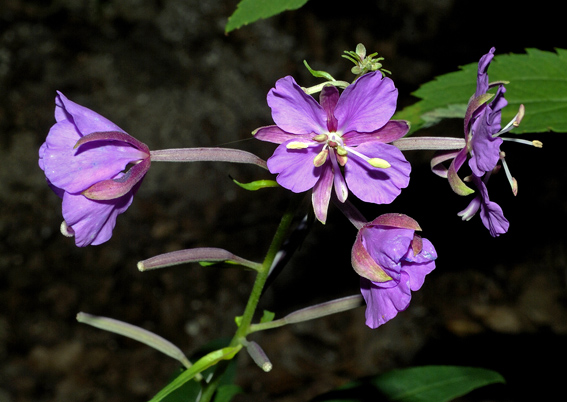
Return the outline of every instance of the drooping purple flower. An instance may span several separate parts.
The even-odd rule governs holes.
[[[496,203],[489,200],[487,188],[483,180],[476,176],[472,176],[472,179],[480,193],[469,203],[469,206],[457,214],[462,217],[463,220],[470,220],[478,211],[480,208],[480,217],[483,224],[489,231],[492,236],[496,237],[507,232],[509,228],[509,221],[505,218],[501,207]]]
[[[352,252],[352,261],[354,269],[361,277],[361,292],[367,304],[366,315],[366,324],[371,328],[376,328],[396,316],[398,312],[406,309],[409,305],[411,298],[411,292],[419,290],[424,282],[425,276],[434,269],[437,256],[435,249],[430,241],[421,237],[414,232],[421,229],[416,221],[406,215],[398,214],[385,214],[366,224],[359,231]]]
[[[259,128],[255,133],[255,137],[261,140],[280,144],[267,162],[270,172],[278,175],[276,179],[279,184],[292,191],[298,193],[313,189],[312,201],[317,218],[322,222],[326,221],[328,205],[333,187],[339,201],[344,203],[350,190],[362,201],[380,204],[392,202],[408,184],[411,167],[399,149],[387,143],[403,137],[409,128],[408,122],[390,120],[395,111],[398,92],[391,79],[382,77],[381,72],[373,72],[362,76],[340,94],[336,87],[328,85],[321,91],[319,103],[302,89],[291,76],[280,79],[269,93],[267,99],[276,125]]]
[[[69,100],[62,93],[58,92],[55,101],[55,114],[56,124],[52,126],[45,141],[39,151],[39,166],[44,171],[48,184],[62,200],[62,210],[64,221],[61,228],[63,234],[75,237],[76,246],[98,245],[110,239],[118,215],[124,212],[130,205],[137,190],[150,165],[150,152],[147,146],[129,135],[115,124],[93,111]]]

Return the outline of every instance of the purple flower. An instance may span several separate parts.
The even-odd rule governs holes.
[[[257,139],[280,144],[267,162],[270,172],[278,175],[276,180],[282,186],[297,193],[313,189],[312,201],[317,218],[322,222],[326,221],[328,206],[333,186],[339,202],[344,202],[347,198],[349,189],[362,201],[380,204],[392,202],[408,184],[411,167],[399,149],[387,143],[404,136],[409,128],[407,121],[390,121],[395,111],[398,92],[390,78],[382,78],[381,72],[373,72],[364,75],[346,88],[340,96],[337,87],[327,85],[322,89],[319,103],[302,89],[291,76],[280,79],[269,93],[267,98],[275,125],[260,128],[254,133]]]
[[[462,217],[463,220],[470,220],[477,212],[480,207],[480,214],[481,220],[484,225],[489,231],[492,236],[496,237],[507,232],[509,227],[509,221],[505,218],[501,207],[497,203],[489,201],[488,192],[485,183],[478,177],[473,175],[472,179],[479,191],[479,195],[476,196],[464,210],[457,214]]]
[[[359,231],[352,252],[352,261],[354,269],[361,277],[361,292],[367,304],[366,315],[366,324],[371,328],[376,328],[396,316],[398,312],[406,309],[409,305],[411,298],[411,291],[418,291],[423,284],[426,275],[434,269],[437,256],[435,249],[429,240],[422,238],[414,232],[421,229],[416,221],[406,215],[398,214],[385,214],[366,224]]]
[[[51,128],[45,142],[39,150],[39,165],[44,172],[49,185],[62,200],[62,210],[64,221],[61,228],[64,235],[75,236],[76,246],[98,245],[110,239],[118,214],[123,213],[132,203],[133,197],[150,165],[150,152],[147,146],[126,133],[116,125],[100,115],[67,99],[62,93],[58,92],[55,100],[56,104],[55,113],[56,124]]]

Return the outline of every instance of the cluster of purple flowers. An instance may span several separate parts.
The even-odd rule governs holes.
[[[397,90],[392,80],[375,71],[363,75],[341,92],[331,83],[323,87],[318,102],[289,76],[278,80],[274,88],[269,91],[267,98],[275,125],[262,127],[253,132],[257,139],[279,144],[266,164],[281,186],[296,193],[312,190],[313,209],[319,221],[326,223],[330,200],[334,197],[338,206],[344,205],[350,192],[365,203],[390,204],[409,183],[410,165],[402,153],[392,142],[406,135],[409,129],[409,122],[391,120],[396,108]],[[39,163],[45,174],[49,185],[62,200],[63,223],[61,232],[75,237],[76,246],[98,245],[111,238],[117,216],[129,207],[150,165],[150,151],[147,146],[129,135],[113,123],[96,113],[67,99],[59,92],[56,98],[55,123],[41,148]],[[361,278],[361,292],[367,304],[366,322],[369,327],[376,328],[407,308],[413,291],[420,289],[426,275],[435,268],[436,252],[430,241],[416,234],[421,228],[412,218],[401,214],[387,214],[357,226],[359,230],[352,251],[352,265]],[[469,103],[465,118],[465,147],[454,155],[446,176],[456,192],[463,195],[474,192],[456,174],[467,160],[472,173],[470,180],[478,190],[478,194],[459,215],[468,220],[480,210],[481,220],[494,237],[507,232],[509,224],[498,205],[489,200],[486,183],[501,158],[501,111],[506,105],[504,84],[498,82],[495,96],[487,93],[490,88],[487,71],[494,54],[492,50],[479,61],[477,88]]]

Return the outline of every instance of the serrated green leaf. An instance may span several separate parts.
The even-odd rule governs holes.
[[[519,127],[514,129],[511,134],[531,133],[552,131],[557,132],[567,132],[567,50],[561,49],[552,52],[535,49],[527,49],[525,54],[512,54],[496,55],[488,70],[490,82],[501,81],[508,81],[506,95],[508,106],[502,111],[502,121],[505,125],[515,116],[521,103],[526,107],[526,114]],[[411,121],[411,133],[431,123],[427,116],[441,115],[449,108],[466,108],[469,99],[474,93],[476,85],[477,62],[461,66],[461,70],[440,76],[420,87],[413,95],[419,98],[418,102],[396,113],[394,118]]]
[[[287,10],[294,10],[303,6],[308,0],[241,0],[233,14],[229,18],[225,28],[225,33],[226,33],[258,20],[273,16]]]

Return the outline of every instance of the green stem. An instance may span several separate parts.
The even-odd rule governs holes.
[[[277,253],[281,248],[286,238],[294,216],[296,208],[300,199],[298,196],[294,196],[291,200],[287,210],[284,214],[280,222],[264,260],[258,271],[254,284],[238,328],[229,345],[230,346],[236,346],[244,343],[246,335],[250,332],[250,328],[257,306],[268,276],[269,270],[275,258]],[[219,385],[221,378],[229,364],[229,360],[224,360],[219,362],[211,379],[204,387],[200,400],[200,402],[209,402],[212,398]]]

